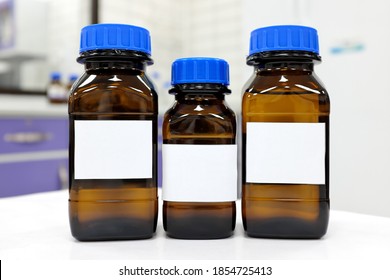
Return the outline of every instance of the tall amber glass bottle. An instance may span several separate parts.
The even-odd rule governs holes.
[[[242,105],[243,157],[242,180],[242,211],[244,227],[248,236],[278,238],[320,238],[327,232],[329,213],[329,123],[330,103],[328,94],[314,72],[314,63],[320,61],[317,31],[313,28],[301,26],[272,26],[255,30],[251,33],[250,54],[247,59],[247,64],[254,66],[255,70],[244,89]]]
[[[224,96],[231,91],[226,87],[229,83],[228,70],[228,65],[226,61],[214,58],[197,58],[177,59],[172,66],[172,88],[170,93],[175,95],[175,104],[165,113],[163,125],[163,226],[169,237],[187,239],[211,239],[228,237],[232,235],[235,227],[236,213],[235,202],[237,198],[237,163],[236,126],[235,113],[227,106]]]
[[[85,65],[85,74],[76,82],[71,90],[69,102],[70,134],[70,147],[69,170],[70,174],[69,205],[70,226],[73,236],[80,240],[105,240],[149,238],[155,233],[158,207],[157,192],[157,114],[158,110],[157,95],[151,82],[145,73],[146,66],[152,64],[149,32],[145,29],[135,26],[115,24],[99,24],[83,27],[81,34],[81,42],[79,62]]]

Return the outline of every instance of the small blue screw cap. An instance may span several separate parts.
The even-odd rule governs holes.
[[[201,57],[191,57],[189,58],[183,58],[175,60],[172,65],[172,76],[171,83],[172,85],[190,83],[212,83],[216,84],[229,85],[229,65],[225,60],[217,58]]]
[[[59,72],[55,72],[57,71],[53,72],[50,74],[51,79],[54,80],[60,80],[61,78],[61,73]]]

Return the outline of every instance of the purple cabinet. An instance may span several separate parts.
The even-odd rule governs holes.
[[[0,119],[0,197],[4,197],[60,189],[66,186],[67,182],[68,154],[68,118],[34,118],[4,118]]]

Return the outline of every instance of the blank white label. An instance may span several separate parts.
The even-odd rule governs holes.
[[[75,132],[75,152],[74,157],[75,179],[135,179],[152,178],[153,153],[152,132],[152,121],[146,121],[142,120],[138,121],[119,120],[95,121],[83,120],[74,122]]]
[[[298,184],[325,184],[325,123],[271,123],[247,122],[246,163],[246,181],[253,183],[275,183]]]
[[[237,145],[194,145],[172,144],[162,144],[163,160],[163,185],[162,192],[163,200],[167,201],[186,202],[214,202],[235,201],[237,198]]]

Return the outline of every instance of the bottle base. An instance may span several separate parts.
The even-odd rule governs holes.
[[[284,239],[318,239],[322,237],[326,234],[329,220],[329,200],[316,201],[315,199],[309,200],[292,201],[286,200],[264,200],[244,199],[242,202],[242,216],[245,233],[250,237]]]
[[[187,234],[181,235],[176,233],[172,233],[166,232],[167,237],[175,239],[192,240],[206,240],[219,239],[223,239],[228,238],[232,236],[234,232],[232,230],[231,232],[222,234],[206,235],[205,236],[199,235]]]
[[[157,189],[147,188],[114,188],[110,189],[108,188],[83,189],[76,192],[71,191],[69,202],[69,218],[72,235],[79,241],[127,240],[151,238],[155,232],[157,223],[158,205],[157,197],[154,193]]]
[[[180,239],[220,239],[227,238],[233,235],[234,231],[234,224],[232,224],[232,218],[228,219],[208,218],[204,217],[194,218],[187,219],[166,219],[167,226],[164,227],[167,236],[171,238]]]
[[[328,223],[328,219],[319,221],[305,221],[301,219],[295,218],[274,218],[272,219],[247,219],[244,223],[244,228],[247,236],[251,237],[260,238],[288,239],[320,239],[326,234],[327,230]]]
[[[71,221],[71,230],[73,237],[80,241],[99,241],[120,240],[124,240],[147,239],[153,237],[156,227],[154,221],[147,221],[138,219],[120,218],[115,219],[97,220],[81,224],[75,219]]]
[[[213,203],[180,203],[164,202],[163,211],[163,223],[167,236],[177,239],[220,239],[227,238],[233,235],[235,227],[236,217],[236,213],[235,202]]]

